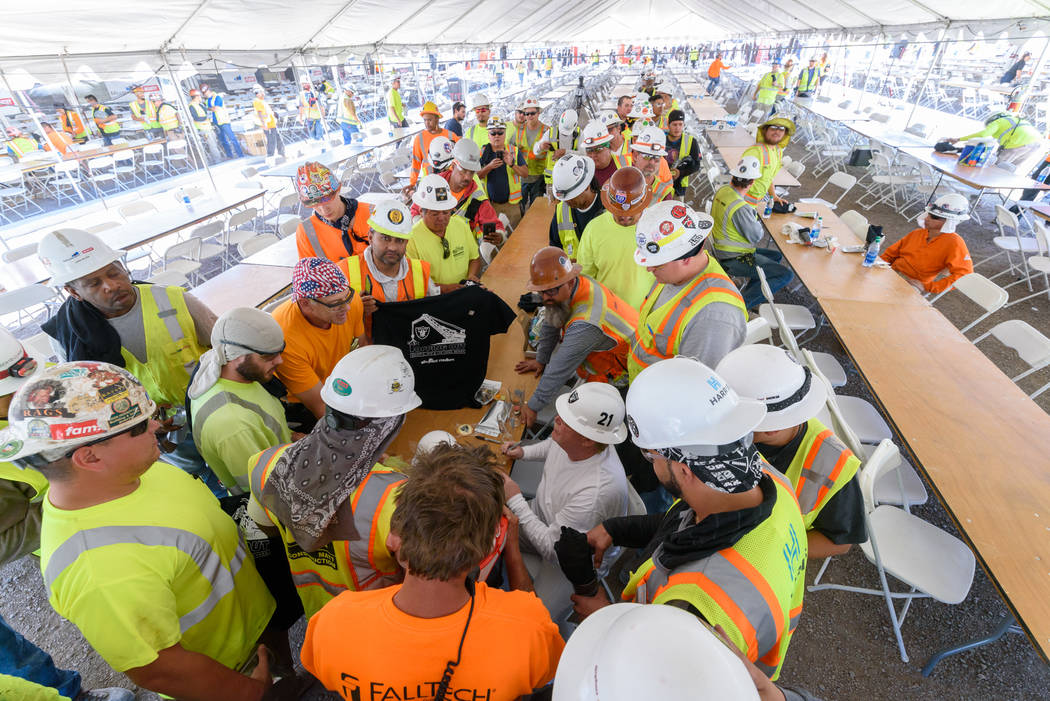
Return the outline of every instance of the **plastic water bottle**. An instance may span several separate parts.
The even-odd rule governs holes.
[[[769,218],[771,215],[773,206],[772,199],[768,194],[765,198],[765,205],[763,213],[763,218]]]
[[[810,236],[810,242],[815,241],[819,239],[821,234],[822,228],[822,217],[818,214],[815,218],[813,226],[811,227]]]
[[[192,210],[192,206],[190,197],[185,188],[180,188],[178,192],[180,201],[189,209]]]
[[[865,254],[862,264],[863,267],[871,267],[875,262],[879,254],[883,236],[877,236],[867,248]]]

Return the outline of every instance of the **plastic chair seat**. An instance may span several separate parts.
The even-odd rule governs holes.
[[[777,308],[781,311],[789,328],[793,330],[809,330],[815,328],[816,321],[812,314],[806,307],[799,305],[777,304]],[[768,322],[771,328],[779,328],[774,314],[769,304],[760,304],[759,315]]]
[[[202,267],[200,262],[187,259],[180,259],[172,261],[167,264],[162,272],[175,272],[187,277],[197,272]]]
[[[875,531],[881,561],[887,573],[947,604],[956,604],[965,599],[971,587],[975,568],[975,557],[968,547],[958,539],[935,526],[895,506],[881,505],[869,513],[869,527]],[[861,545],[861,550],[870,561],[875,562],[870,540]]]
[[[1040,252],[1037,239],[1034,238],[1022,237],[1019,244],[1017,237],[1011,236],[998,236],[993,238],[993,244],[1000,249],[1012,252],[1016,252],[1021,251],[1027,253],[1029,252],[1036,253]]]
[[[823,374],[832,385],[834,387],[840,387],[846,385],[847,379],[845,369],[834,355],[825,352],[813,351],[812,354],[817,365]]]
[[[1050,273],[1050,257],[1042,256],[1032,256],[1027,259],[1027,263],[1033,270],[1044,273]]]
[[[865,443],[876,444],[885,439],[893,439],[893,433],[889,426],[871,403],[861,398],[842,395],[836,395],[836,400],[841,410],[846,423],[852,428],[861,442]],[[817,417],[826,425],[831,425],[831,417],[827,409],[823,408]]]
[[[924,483],[911,463],[901,455],[901,460],[898,466],[883,473],[876,481],[873,494],[876,504],[890,504],[900,506],[912,506],[924,504],[928,501],[929,495]],[[866,461],[875,450],[877,446],[871,445],[864,445],[864,455],[858,456]],[[898,472],[900,476],[898,483]]]

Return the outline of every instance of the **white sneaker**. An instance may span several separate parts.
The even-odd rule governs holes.
[[[118,687],[109,687],[86,691],[82,691],[77,696],[75,701],[134,701],[136,695],[130,690]]]

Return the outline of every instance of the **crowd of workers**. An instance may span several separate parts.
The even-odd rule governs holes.
[[[301,166],[294,185],[310,215],[299,224],[291,297],[269,313],[240,306],[218,317],[185,289],[133,282],[118,252],[96,235],[70,228],[48,233],[38,246],[40,260],[69,297],[44,326],[62,363],[48,364],[0,329],[0,461],[0,563],[37,551],[51,606],[75,625],[106,662],[144,688],[179,699],[303,698],[328,692],[342,698],[516,698],[552,692],[558,699],[639,698],[629,685],[594,688],[616,654],[651,654],[644,644],[601,645],[645,630],[657,651],[690,640],[687,679],[666,653],[626,662],[657,698],[692,698],[704,688],[717,698],[813,698],[776,684],[801,613],[807,560],[843,553],[866,539],[857,457],[816,417],[828,396],[824,382],[782,348],[745,344],[747,317],[760,301],[757,268],[779,289],[793,277],[776,252],[762,248],[758,206],[777,194],[772,182],[796,126],[784,116],[765,120],[707,215],[680,199],[699,163],[699,138],[684,131],[684,113],[653,75],[645,75],[639,92],[582,125],[574,110],[545,125],[536,99],[525,98],[512,115],[494,116],[487,95],[471,95],[472,124],[465,127],[462,104],[446,123],[434,104],[423,105],[406,202],[395,197],[371,206],[345,194],[330,169],[315,161]],[[447,434],[425,436],[414,456],[387,455],[407,416],[420,405],[412,369],[399,348],[371,342],[371,317],[381,305],[446,294],[481,281],[483,249],[496,256],[530,202],[549,193],[556,201],[547,245],[532,255],[527,290],[542,309],[533,358],[522,358],[515,370],[540,377],[520,412],[529,426],[553,403],[551,436],[534,444],[504,443],[499,456]],[[954,225],[966,218],[966,202],[948,194],[929,205],[922,225],[883,254],[893,268],[924,290],[942,290],[973,267]],[[44,686],[68,698],[127,699],[123,689],[89,691],[0,620],[0,685],[22,699]],[[505,459],[542,461],[542,477],[531,502],[499,465]],[[296,675],[289,650],[288,628],[304,614],[310,619]],[[194,100],[221,115],[222,100],[204,87]],[[141,105],[144,127],[162,117]],[[391,99],[391,122],[406,118]],[[643,606],[612,605],[611,594]]]

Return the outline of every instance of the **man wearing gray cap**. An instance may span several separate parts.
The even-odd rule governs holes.
[[[285,346],[283,331],[273,317],[260,310],[242,307],[226,311],[216,322],[211,333],[212,349],[202,355],[199,367],[188,389],[190,425],[197,448],[226,488],[234,495],[248,493],[248,462],[250,457],[273,446],[289,443],[292,439],[281,402],[262,386],[273,378],[276,369],[282,362],[281,354]]]

